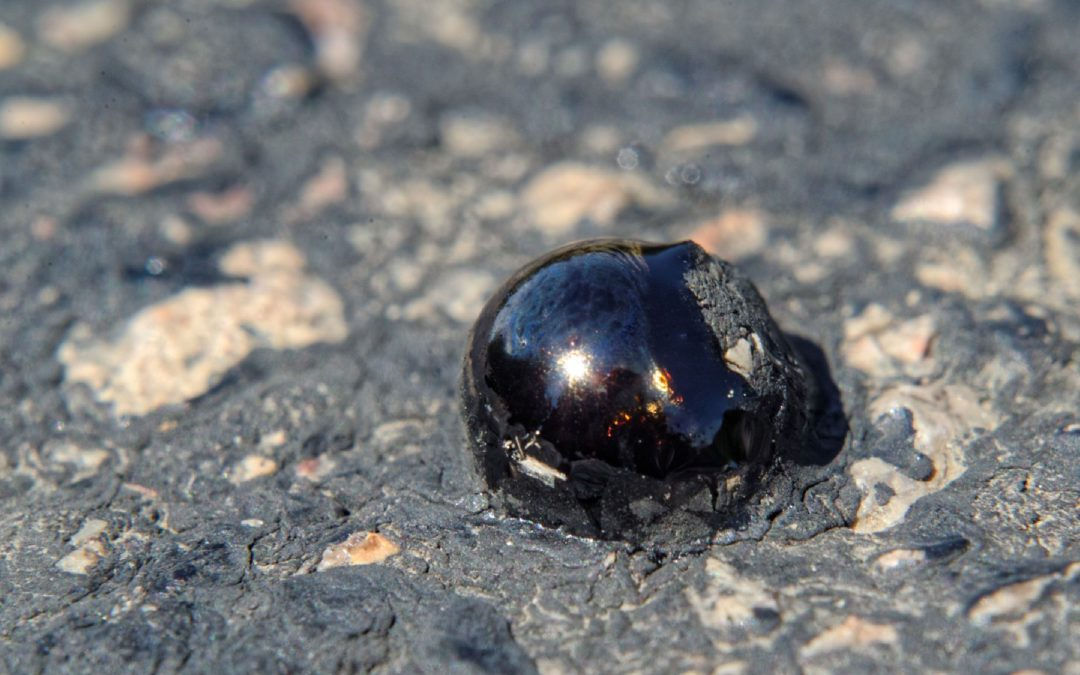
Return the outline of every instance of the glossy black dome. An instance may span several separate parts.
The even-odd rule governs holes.
[[[465,364],[464,381],[465,415],[478,458],[490,487],[513,479],[584,493],[573,487],[577,473],[587,484],[608,479],[596,475],[619,471],[652,479],[671,480],[718,474],[742,465],[768,462],[778,434],[803,421],[798,415],[804,391],[797,361],[751,285],[691,241],[664,245],[613,239],[582,242],[551,252],[518,271],[488,302],[474,327]]]

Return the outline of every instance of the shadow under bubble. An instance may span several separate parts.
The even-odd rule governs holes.
[[[803,445],[790,451],[788,457],[797,464],[820,466],[830,463],[840,452],[846,439],[849,429],[840,391],[832,377],[828,361],[824,351],[815,343],[801,336],[788,333],[786,337],[803,361],[808,370],[810,390],[809,395],[809,411],[812,437],[814,442]]]

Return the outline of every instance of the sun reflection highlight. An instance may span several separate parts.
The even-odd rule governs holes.
[[[652,372],[652,383],[655,389],[666,396],[671,394],[670,376],[666,371],[659,368],[654,368]]]
[[[569,382],[572,384],[582,381],[589,375],[591,358],[586,352],[580,349],[575,349],[567,352],[559,357],[557,363],[560,370]]]

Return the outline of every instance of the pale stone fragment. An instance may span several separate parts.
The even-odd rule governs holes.
[[[71,118],[71,108],[65,103],[49,99],[24,96],[11,96],[0,101],[0,139],[17,140],[27,140],[49,136],[67,126]]]
[[[278,471],[278,463],[271,458],[259,455],[252,454],[246,456],[231,470],[229,478],[231,482],[238,485],[255,479],[272,475]]]
[[[343,542],[326,548],[317,567],[317,571],[324,571],[335,567],[357,565],[365,565],[381,563],[400,552],[400,547],[388,538],[376,532],[357,532],[352,534]]]
[[[128,0],[88,0],[77,4],[63,4],[52,6],[43,12],[38,21],[38,34],[41,40],[50,46],[66,52],[77,52],[106,41],[127,27],[131,17],[131,8]]]
[[[846,618],[843,622],[824,631],[807,642],[800,650],[800,657],[811,658],[823,653],[844,649],[863,649],[877,645],[896,645],[899,641],[899,635],[895,627],[887,624],[874,623],[853,615]]]
[[[65,368],[65,383],[87,385],[103,403],[111,404],[116,415],[141,415],[167,404],[180,403],[205,393],[255,348],[292,349],[317,343],[342,341],[347,333],[341,297],[323,280],[304,274],[304,256],[290,243],[272,240],[237,244],[224,255],[219,266],[224,274],[247,280],[184,290],[136,313],[109,336],[94,336],[85,325],[76,327],[58,350],[58,357]]]
[[[915,449],[928,457],[934,464],[933,474],[925,481],[912,479],[890,463],[876,457],[861,459],[852,463],[848,470],[863,495],[851,527],[857,533],[872,533],[882,531],[902,522],[912,504],[924,496],[940,491],[964,473],[966,466],[962,445],[975,428],[992,428],[998,419],[982,406],[975,391],[967,386],[932,383],[924,385],[898,385],[886,389],[871,402],[870,413],[874,419],[895,408],[906,408],[912,412]],[[875,494],[877,484],[887,485],[893,493],[884,503],[880,503]]]
[[[563,235],[586,217],[600,225],[610,225],[621,211],[632,204],[648,207],[658,207],[671,203],[671,196],[650,183],[641,175],[569,162],[565,162],[549,167],[532,178],[522,191],[522,201],[534,225],[551,235]]]
[[[999,184],[1008,171],[999,159],[983,159],[956,163],[943,168],[924,186],[905,193],[891,211],[892,219],[902,222],[927,222],[946,225],[970,224],[987,231],[997,223],[999,207]]]

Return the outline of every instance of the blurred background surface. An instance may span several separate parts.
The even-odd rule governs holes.
[[[1065,0],[721,2],[697,1],[159,0],[3,1],[0,5],[0,660],[10,671],[322,669],[582,672],[969,669],[1080,670],[1079,470],[1080,134],[1080,5]],[[561,536],[493,515],[471,473],[457,416],[456,386],[466,332],[488,294],[516,267],[555,245],[594,235],[696,241],[752,276],[782,326],[822,346],[851,417],[847,448],[813,489],[780,506],[767,530],[725,534],[727,543],[684,557]]]

